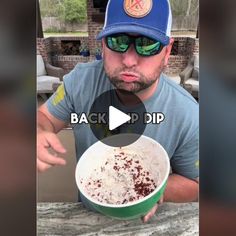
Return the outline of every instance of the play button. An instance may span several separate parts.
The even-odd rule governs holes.
[[[146,111],[145,107],[141,100],[134,94],[126,91],[113,89],[105,92],[96,98],[92,105],[90,109],[89,116],[91,121],[89,124],[92,131],[96,138],[107,145],[118,147],[126,146],[136,141],[143,133],[145,129],[146,125],[143,119],[144,115]],[[121,134],[128,134],[126,135],[122,135],[122,139],[112,138],[112,136]]]
[[[131,118],[129,115],[127,115],[123,112],[112,106],[109,106],[109,130],[113,130],[118,127],[127,122],[132,119]]]

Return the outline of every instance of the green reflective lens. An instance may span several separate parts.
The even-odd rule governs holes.
[[[162,44],[158,41],[157,41],[145,36],[132,36],[125,34],[117,34],[106,37],[106,41],[107,47],[113,51],[123,53],[127,51],[131,44],[132,43],[134,43],[135,49],[137,53],[141,56],[150,56],[158,54],[162,49],[163,48]]]
[[[107,37],[107,43],[109,48],[114,51],[120,52],[124,52],[128,49],[129,45],[129,40],[128,36],[124,35],[119,35],[121,36],[111,36]]]
[[[161,45],[161,43],[160,42],[156,42],[152,40],[140,39],[139,41],[139,37],[136,41],[136,49],[138,53],[139,54],[145,56],[149,56],[157,54],[157,52],[159,52]]]

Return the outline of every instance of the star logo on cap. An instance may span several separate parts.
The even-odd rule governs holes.
[[[151,11],[152,7],[152,0],[124,0],[124,9],[126,13],[130,16],[137,18],[140,18],[145,16]]]

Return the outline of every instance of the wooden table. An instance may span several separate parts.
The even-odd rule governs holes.
[[[141,219],[132,220],[128,221],[113,219],[100,214],[89,211],[83,207],[82,203],[38,203],[37,210],[38,217],[37,224],[37,235],[64,235],[68,236],[73,235],[115,235],[119,236],[130,235],[144,236],[155,235],[182,236],[199,235],[198,226],[198,203],[186,203],[182,204],[166,203],[159,207],[158,211],[154,217],[147,223],[142,223]]]

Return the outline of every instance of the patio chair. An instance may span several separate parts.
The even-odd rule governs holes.
[[[190,60],[187,66],[179,75],[181,79],[180,83],[185,89],[191,93],[194,98],[198,99],[199,93],[199,57],[198,55],[194,55]]]
[[[47,100],[47,95],[45,94],[51,94],[54,92],[53,85],[54,84],[62,83],[64,72],[65,71],[61,68],[53,66],[48,63],[45,63],[41,55],[37,55],[37,94],[43,98],[43,100]]]

